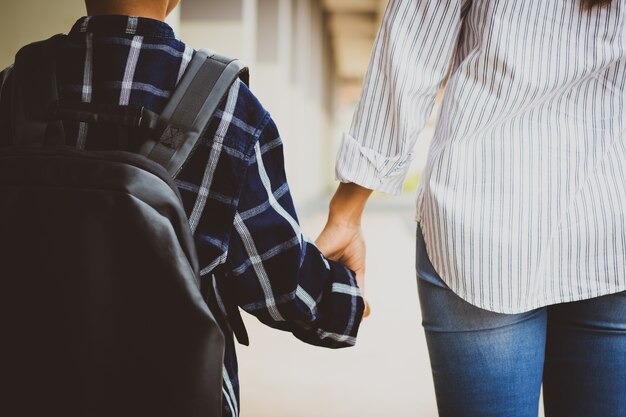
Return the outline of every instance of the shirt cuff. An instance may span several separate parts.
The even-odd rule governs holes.
[[[358,287],[354,273],[339,263],[322,258],[331,277],[317,307],[318,311],[318,318],[313,326],[306,328],[296,329],[293,333],[297,338],[309,344],[330,348],[342,348],[356,345],[357,335],[365,308],[364,300]]]
[[[364,147],[352,137],[349,133],[345,132],[338,152],[335,171],[336,179],[342,182],[349,182],[357,184],[366,188],[396,195],[400,194],[411,163],[414,157],[414,152],[403,155],[390,156],[379,153],[369,148]]]

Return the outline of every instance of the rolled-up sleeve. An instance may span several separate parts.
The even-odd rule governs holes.
[[[360,97],[349,131],[344,133],[337,157],[336,178],[343,182],[352,182],[368,188],[393,194],[399,194],[413,158],[413,149],[419,133],[423,128],[432,110],[437,93],[448,71],[461,28],[462,12],[466,1],[460,0],[431,1],[427,0],[390,0],[377,36]]]
[[[315,245],[305,237],[300,228],[285,175],[282,143],[275,125],[270,119],[261,134],[248,168],[238,205],[228,250],[229,277],[235,289],[234,295],[239,306],[269,326],[291,332],[298,338],[310,344],[335,348],[354,345],[364,308],[364,304],[353,273],[342,265],[325,259]]]

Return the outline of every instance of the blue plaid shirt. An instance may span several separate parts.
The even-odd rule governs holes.
[[[353,274],[344,267],[324,258],[316,247],[301,232],[284,172],[282,141],[273,120],[244,83],[237,81],[220,107],[197,149],[176,180],[194,234],[201,267],[202,290],[226,337],[226,352],[223,376],[224,416],[239,415],[239,388],[233,331],[241,343],[247,343],[247,336],[239,315],[239,306],[271,327],[291,332],[298,338],[310,344],[334,348],[354,345],[364,306]],[[171,28],[163,22],[144,18],[120,16],[82,17],[64,39],[58,58],[58,75],[60,100],[141,106],[155,112],[162,110],[194,53],[193,49],[176,39]],[[82,123],[66,126],[67,139],[78,148],[93,149],[117,148],[119,144],[105,143],[92,126]],[[8,88],[0,92],[0,115],[8,114]],[[4,88],[11,72],[11,67],[3,72],[0,79]]]

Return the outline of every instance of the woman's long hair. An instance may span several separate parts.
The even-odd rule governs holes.
[[[597,6],[605,6],[611,3],[611,0],[581,0],[583,1],[583,5],[586,9],[590,9]]]

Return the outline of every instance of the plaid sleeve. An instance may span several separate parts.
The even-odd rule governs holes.
[[[364,307],[364,303],[352,272],[338,263],[325,259],[315,245],[302,234],[297,218],[284,171],[283,146],[276,127],[269,115],[255,146],[254,155],[249,164],[234,222],[234,227],[229,246],[228,259],[236,290],[237,304],[269,326],[292,332],[296,337],[309,344],[335,348],[354,345]]]

